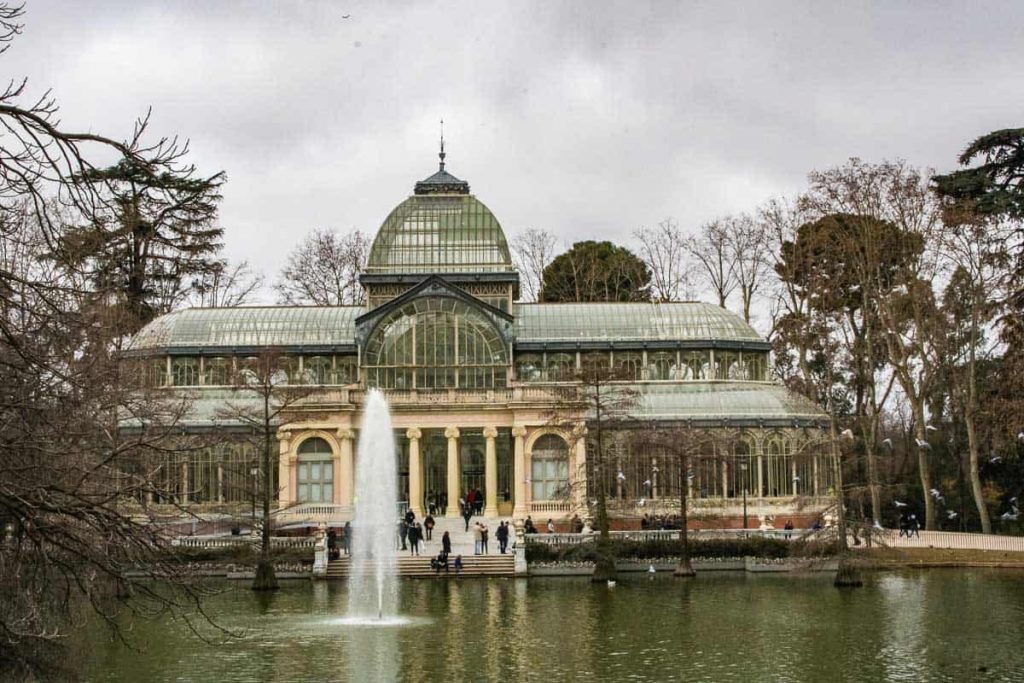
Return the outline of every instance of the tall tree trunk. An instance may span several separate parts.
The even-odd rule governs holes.
[[[696,573],[692,567],[689,548],[687,502],[688,504],[687,484],[688,458],[684,456],[680,458],[680,517],[681,521],[680,538],[680,560],[673,574],[678,577],[694,577]]]
[[[930,531],[936,529],[937,510],[931,492],[933,486],[930,469],[930,449],[915,444],[918,452],[918,466],[925,507],[925,529]],[[923,398],[919,397],[910,398],[911,407],[915,422],[915,437],[918,443],[927,443],[927,435],[923,404]]]
[[[969,474],[972,493],[976,504],[983,533],[988,534],[992,533],[991,523],[986,504],[984,500],[979,470],[979,452],[973,411],[968,409],[965,420],[969,449]]]
[[[252,589],[259,591],[271,591],[279,588],[271,555],[271,536],[270,507],[272,494],[271,489],[271,455],[273,434],[270,419],[270,398],[269,391],[264,394],[264,413],[262,461],[263,480],[262,495],[262,520],[260,557],[258,561]]]
[[[596,545],[595,571],[592,576],[592,582],[598,582],[607,581],[615,578],[616,573],[615,560],[611,546],[609,522],[607,508],[605,478],[605,457],[603,441],[602,404],[601,385],[600,381],[595,381],[595,431],[596,451],[595,472],[598,487],[597,494],[597,518],[599,529],[599,534]]]

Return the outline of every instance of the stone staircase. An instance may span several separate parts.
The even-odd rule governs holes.
[[[461,574],[469,576],[513,576],[515,571],[515,559],[510,547],[506,554],[501,555],[495,534],[500,522],[503,518],[472,517],[468,532],[463,519],[449,518],[438,516],[431,540],[421,544],[421,555],[411,557],[407,551],[395,550],[394,559],[398,575],[405,577],[432,577],[435,573],[430,567],[430,559],[441,552],[441,539],[445,531],[449,532],[452,548],[449,560],[449,576],[455,576],[454,559],[461,554],[463,563]],[[483,522],[489,529],[488,554],[474,555],[473,524],[478,521]],[[340,579],[348,576],[351,562],[360,562],[344,555],[340,560],[328,562],[327,579]],[[366,566],[373,566],[372,560],[362,560]],[[510,535],[510,546],[514,535],[513,531]]]
[[[501,576],[514,576],[514,556],[510,554],[491,554],[489,555],[462,555],[463,567],[459,575],[492,577]],[[430,555],[412,556],[405,555],[394,558],[398,576],[409,578],[427,578],[434,577],[436,573],[430,566]],[[361,562],[366,571],[374,566],[373,560],[353,560],[347,555],[340,559],[329,562],[326,579],[344,579],[348,577],[354,563]],[[453,556],[449,562],[448,576],[456,576]],[[444,569],[439,574],[445,576]]]

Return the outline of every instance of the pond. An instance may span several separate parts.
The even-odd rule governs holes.
[[[85,677],[94,681],[501,681],[561,681],[585,677],[594,681],[908,681],[1023,680],[1024,663],[1024,574],[997,570],[932,570],[868,574],[864,588],[840,591],[831,587],[831,576],[754,575],[743,573],[705,573],[690,582],[666,575],[623,577],[614,588],[575,578],[421,580],[400,583],[400,604],[408,623],[387,627],[360,627],[341,623],[348,601],[344,582],[288,582],[273,596],[254,595],[244,583],[225,584],[226,592],[209,600],[208,609],[222,626],[245,632],[242,637],[223,644],[203,644],[178,620],[136,622],[132,635],[142,654],[111,642],[98,630],[86,647]]]

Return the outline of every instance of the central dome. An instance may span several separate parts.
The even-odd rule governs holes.
[[[416,184],[416,193],[397,206],[384,221],[373,242],[366,269],[366,273],[455,273],[510,272],[513,268],[508,244],[499,222],[484,204],[469,193],[468,184],[447,173],[442,166],[441,171]]]

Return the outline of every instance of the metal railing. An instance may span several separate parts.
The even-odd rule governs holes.
[[[785,540],[795,540],[808,537],[805,530],[761,529],[708,529],[706,530],[692,530],[687,533],[691,539],[732,539],[757,536]],[[575,545],[592,542],[599,534],[594,533],[548,533],[528,534],[524,536],[526,542],[550,545]],[[641,541],[674,541],[680,538],[680,530],[624,530],[610,532],[611,539],[616,540]]]

